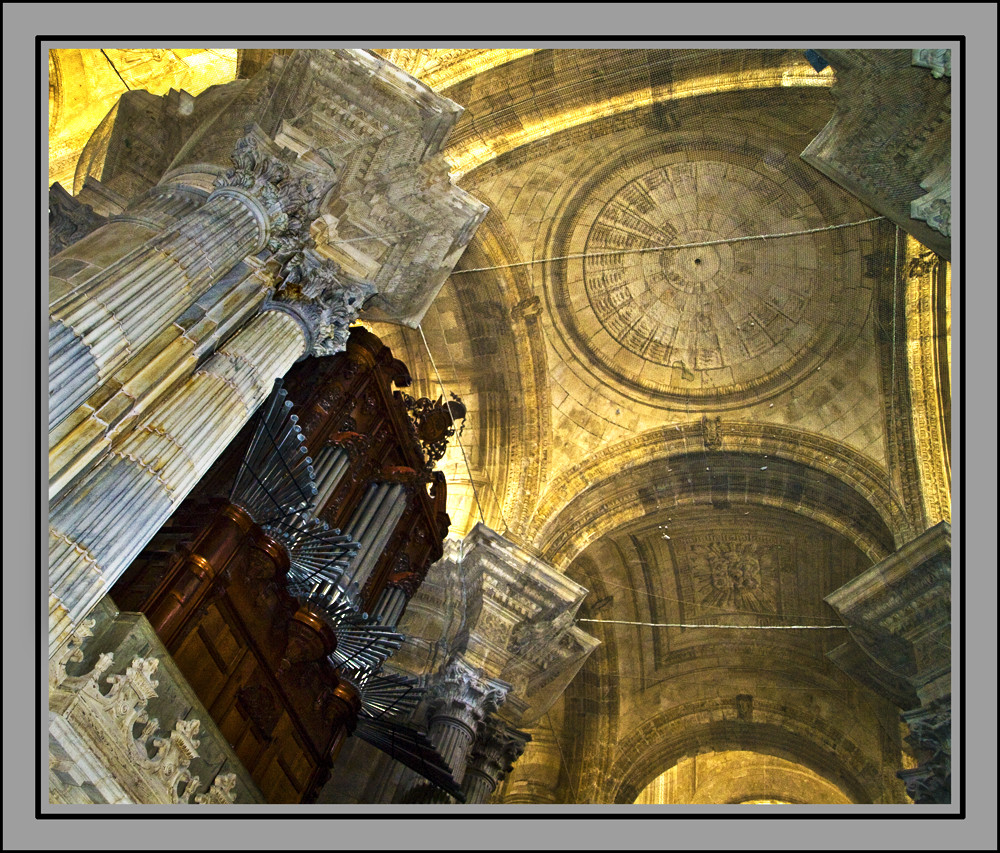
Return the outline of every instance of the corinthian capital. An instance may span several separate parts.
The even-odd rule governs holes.
[[[470,666],[457,657],[451,661],[439,675],[436,682],[429,690],[429,717],[453,717],[473,728],[489,714],[494,712],[504,703],[511,686],[505,682],[486,677],[482,671]]]
[[[513,765],[522,754],[531,738],[530,734],[511,727],[496,718],[488,718],[481,726],[471,752],[471,764],[494,780],[499,781],[512,770]]]
[[[229,190],[253,199],[261,209],[266,220],[268,237],[267,247],[283,263],[312,244],[308,229],[318,216],[320,202],[334,184],[336,177],[331,168],[326,174],[285,160],[275,151],[259,129],[252,128],[237,141],[231,159],[233,167],[215,181],[216,192],[224,194]]]
[[[282,278],[277,295],[263,307],[287,311],[299,321],[307,338],[307,350],[311,355],[322,356],[331,355],[345,350],[350,326],[357,318],[366,300],[377,292],[374,285],[354,279],[342,272],[336,263],[317,257],[310,249],[305,249],[286,262],[282,269]]]

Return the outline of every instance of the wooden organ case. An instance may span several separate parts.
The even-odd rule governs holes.
[[[337,635],[325,610],[303,594],[302,570],[293,578],[297,546],[289,546],[287,519],[274,521],[274,512],[233,497],[231,486],[243,476],[259,432],[260,414],[236,439],[110,592],[120,610],[144,612],[196,693],[270,803],[311,802],[328,777],[342,743],[355,729],[365,700],[355,670],[337,664],[350,630]],[[343,353],[299,362],[283,381],[299,432],[293,437],[308,447],[313,488],[310,529],[328,528],[353,544],[332,546],[348,549],[352,589],[337,589],[341,597],[355,596],[354,626],[364,617],[387,637],[432,563],[440,558],[449,523],[444,476],[433,468],[451,434],[454,414],[465,415],[460,402],[416,401],[394,388],[410,385],[408,370],[374,334],[356,326]],[[438,770],[448,786],[449,771],[442,765]],[[267,486],[267,476],[252,478]]]

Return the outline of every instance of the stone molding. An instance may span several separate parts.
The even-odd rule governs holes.
[[[950,694],[950,593],[951,531],[948,522],[940,522],[898,551],[825,598],[849,628],[855,641],[880,667],[909,683],[924,703]]]
[[[188,804],[200,785],[200,779],[189,771],[192,760],[198,757],[200,720],[196,719],[177,719],[169,733],[162,730],[158,719],[149,717],[146,706],[157,694],[158,681],[154,677],[160,662],[157,657],[134,657],[123,674],[113,674],[102,679],[111,687],[106,693],[101,690],[102,678],[114,664],[114,653],[101,653],[94,667],[85,675],[71,676],[66,673],[66,664],[83,660],[82,645],[93,634],[94,618],[82,621],[65,648],[50,661],[50,735],[71,741],[73,753],[94,756],[132,802],[146,804]],[[230,804],[236,801],[236,774],[228,773],[215,776],[208,791],[193,798],[200,804]],[[62,725],[51,725],[54,716],[62,717]],[[137,725],[143,726],[138,736],[133,733]],[[156,752],[150,757],[150,747]]]

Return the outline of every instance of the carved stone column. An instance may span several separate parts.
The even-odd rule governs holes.
[[[467,804],[482,804],[490,801],[500,781],[509,773],[531,739],[529,734],[510,727],[495,718],[487,718],[481,726],[476,741],[471,750],[463,783]]]
[[[66,286],[55,283],[50,297],[49,358],[50,429],[83,403],[105,380],[162,331],[241,260],[269,247],[283,264],[300,252],[320,199],[333,183],[332,170],[305,177],[299,168],[294,177],[288,165],[264,147],[268,144],[261,134],[250,133],[238,142],[233,157],[234,168],[216,181],[216,187],[204,205],[169,229],[86,280]]]
[[[951,600],[950,595],[951,543],[949,524],[941,522],[826,598],[848,627],[854,641],[833,649],[827,655],[853,678],[888,699],[906,712],[900,718],[911,727],[910,741],[922,762],[915,769],[897,772],[915,803],[950,803]]]
[[[450,662],[436,678],[430,690],[427,715],[429,736],[443,759],[451,769],[453,778],[460,785],[465,775],[470,749],[485,718],[499,708],[506,698],[510,685],[487,677],[479,670],[456,658]],[[444,803],[451,802],[451,797],[425,782],[411,788],[403,797],[403,802]]]
[[[487,715],[497,710],[506,698],[510,685],[498,680],[489,678],[460,659],[455,659],[446,668],[432,692],[429,714],[429,733],[440,753],[452,769],[453,777],[460,783],[464,775],[469,750],[481,723]]]
[[[282,376],[305,351],[305,336],[299,324],[285,312],[267,311],[257,316],[125,437],[110,448],[108,462],[88,472],[49,511],[50,652],[55,649],[104,594],[185,497],[271,390],[275,378]]]
[[[269,277],[261,267],[240,263],[132,360],[109,377],[98,391],[49,433],[49,500],[53,501],[72,484],[75,477],[99,461],[115,440],[128,430],[182,380],[187,377],[229,337],[260,310],[261,303],[270,291]]]

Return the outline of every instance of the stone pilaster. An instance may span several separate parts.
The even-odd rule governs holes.
[[[304,352],[305,340],[299,325],[285,313],[268,310],[257,316],[108,452],[108,462],[87,472],[51,509],[49,523],[50,652],[57,648],[104,594],[185,497],[271,390],[275,378],[282,376]]]
[[[487,718],[481,726],[476,741],[471,750],[463,784],[467,804],[482,804],[490,801],[500,781],[512,771],[514,764],[522,754],[531,736],[525,732],[511,728],[495,718]]]
[[[950,803],[951,600],[950,595],[951,541],[949,523],[941,522],[826,598],[848,627],[855,643],[839,646],[827,655],[853,678],[883,696],[905,711],[901,718],[911,729],[909,740],[922,760],[916,769],[897,772],[916,803]]]

